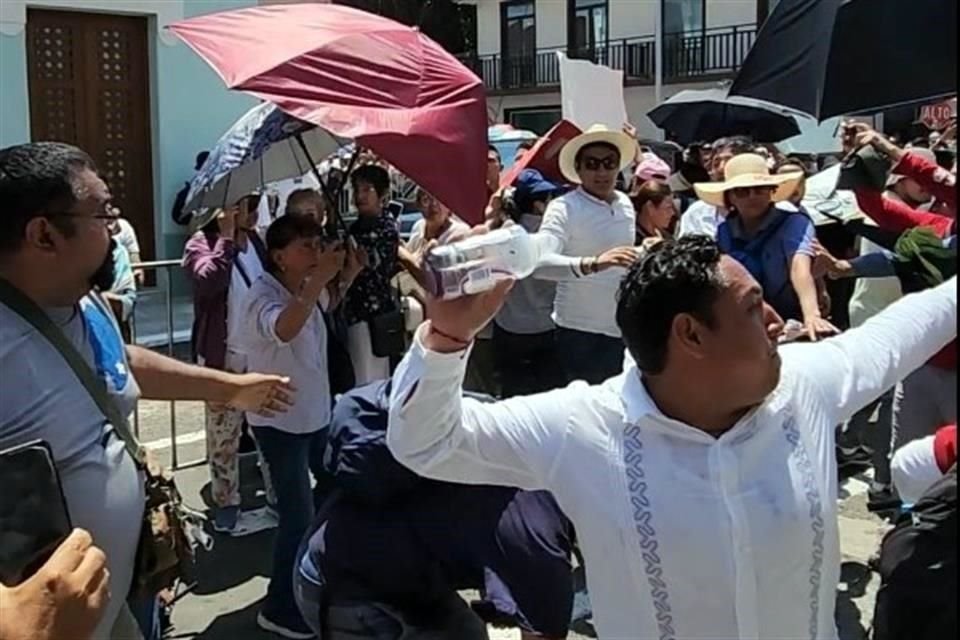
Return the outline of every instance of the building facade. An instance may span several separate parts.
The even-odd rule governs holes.
[[[656,106],[655,74],[656,20],[659,12],[663,21],[663,100],[684,89],[707,88],[732,77],[745,58],[756,37],[757,29],[777,0],[459,0],[477,7],[477,51],[461,58],[483,79],[488,91],[488,112],[491,123],[503,122],[542,133],[560,119],[560,79],[557,51],[573,58],[587,59],[624,72],[626,112],[642,137],[656,137],[660,133],[645,114]]]
[[[175,224],[169,213],[177,191],[191,177],[196,153],[210,147],[239,115],[256,103],[251,97],[226,90],[221,79],[192,51],[164,29],[166,25],[191,16],[255,5],[257,0],[0,0],[0,147],[31,141],[52,140],[74,143],[90,152],[111,189],[116,203],[138,231],[144,260],[180,257],[186,229]]]

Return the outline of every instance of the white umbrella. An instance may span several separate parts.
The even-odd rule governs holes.
[[[185,209],[189,211],[232,205],[241,198],[271,183],[302,176],[315,170],[314,163],[335,152],[349,141],[337,138],[324,130],[287,115],[270,103],[262,103],[249,111],[228,129],[213,148],[207,160],[192,181]]]

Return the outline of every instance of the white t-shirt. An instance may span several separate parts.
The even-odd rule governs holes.
[[[248,241],[244,249],[238,252],[231,273],[231,282],[228,290],[227,305],[227,349],[237,354],[243,353],[241,338],[243,319],[243,306],[246,295],[252,285],[262,274],[264,270],[259,257],[252,243]]]
[[[679,221],[677,233],[677,238],[691,235],[705,235],[716,239],[717,230],[723,218],[718,207],[699,200],[690,205],[688,209],[684,212]]]
[[[582,276],[577,269],[581,257],[596,257],[613,248],[634,246],[635,240],[635,214],[631,201],[625,194],[617,192],[611,202],[600,200],[580,188],[550,201],[536,237],[542,256],[555,255],[570,259],[569,277],[564,279],[544,278],[557,280],[553,319],[558,327],[613,337],[621,337],[615,320],[616,294],[625,272],[624,268],[613,268],[597,274]],[[539,268],[534,277],[544,277]]]
[[[425,219],[420,219],[413,226],[410,237],[406,244],[405,248],[412,253],[417,253],[428,243],[425,237],[426,223]],[[467,224],[455,217],[451,216],[448,227],[437,239],[438,244],[447,244],[455,234],[468,232],[470,228]]]
[[[87,529],[106,556],[112,598],[92,638],[106,640],[123,605],[131,582],[144,505],[143,484],[133,461],[108,422],[56,348],[21,317],[0,302],[0,451],[39,438],[51,446],[73,526]],[[119,330],[110,311],[85,298],[77,306],[44,310],[88,363],[107,384],[108,393],[123,413],[129,415],[135,408],[140,390],[129,368]]]

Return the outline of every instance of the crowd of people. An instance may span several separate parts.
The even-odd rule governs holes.
[[[488,205],[483,225],[470,226],[422,187],[413,203],[422,216],[405,242],[389,205],[396,172],[368,153],[348,177],[356,218],[344,226],[332,200],[316,188],[297,187],[276,203],[256,191],[225,207],[193,212],[182,264],[193,286],[192,365],[132,345],[124,331],[142,277],[136,240],[87,154],[66,144],[33,143],[0,150],[0,277],[44,309],[128,414],[139,398],[204,400],[211,484],[211,528],[220,535],[245,536],[276,526],[270,584],[256,623],[285,638],[487,638],[486,621],[517,625],[526,638],[564,639],[574,612],[574,566],[585,567],[595,628],[600,638],[835,638],[834,599],[840,577],[837,465],[867,446],[874,468],[871,501],[907,509],[956,466],[956,166],[942,168],[928,149],[899,147],[864,124],[843,127],[846,157],[839,177],[870,222],[845,225],[847,247],[816,227],[803,202],[810,163],[744,137],[722,138],[667,160],[639,147],[632,131],[593,126],[566,143],[558,156],[560,182],[528,167],[503,188],[497,148],[488,149]],[[34,578],[0,593],[30,615],[0,621],[0,638],[129,638],[157,639],[156,598],[128,597],[143,505],[143,481],[110,424],[65,365],[60,354],[2,299],[0,325],[4,401],[0,411],[0,450],[38,437],[51,445],[75,531]],[[540,258],[532,275],[475,295],[441,300],[427,292],[424,259],[433,248],[505,227],[519,227],[531,236]],[[239,451],[244,432],[255,442],[268,506],[255,512],[241,508]],[[856,291],[845,301],[837,284],[857,278]],[[457,593],[478,589],[482,600],[468,606]]]

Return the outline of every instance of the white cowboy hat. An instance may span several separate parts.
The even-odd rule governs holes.
[[[785,201],[795,192],[803,177],[803,173],[799,172],[775,175],[771,175],[765,159],[758,154],[746,153],[732,157],[724,167],[724,182],[696,183],[694,188],[699,198],[706,203],[719,207],[725,207],[724,194],[730,190],[743,187],[759,187],[768,186],[776,189],[772,197],[773,202]]]
[[[568,141],[562,148],[560,152],[558,162],[561,173],[571,183],[580,184],[581,180],[576,171],[576,156],[582,148],[590,144],[601,143],[610,144],[618,149],[620,157],[619,171],[623,170],[635,160],[637,149],[637,141],[625,132],[612,130],[603,125],[595,124],[582,133]]]

